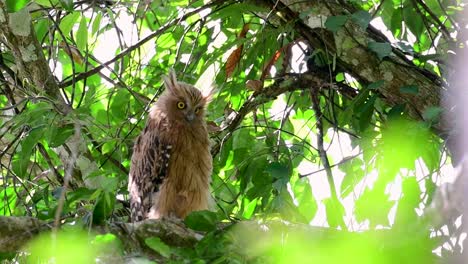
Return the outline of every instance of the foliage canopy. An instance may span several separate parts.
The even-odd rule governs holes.
[[[206,233],[193,249],[172,247],[158,238],[146,239],[145,244],[165,261],[230,262],[307,262],[336,263],[345,259],[362,263],[393,263],[395,259],[425,263],[438,258],[432,251],[438,249],[439,256],[459,249],[454,242],[449,249],[440,247],[450,236],[430,239],[430,233],[440,227],[422,214],[431,204],[439,184],[443,179],[442,168],[452,164],[443,144],[439,102],[441,89],[448,82],[442,74],[449,71],[450,50],[456,53],[462,42],[453,36],[466,24],[459,15],[464,10],[460,0],[309,1],[190,1],[32,0],[14,1],[0,1],[0,20],[9,19],[9,26],[1,27],[0,66],[1,147],[0,216],[29,216],[48,222],[61,218],[65,229],[71,223],[82,228],[128,220],[127,180],[133,141],[143,128],[147,110],[162,91],[162,75],[174,68],[180,79],[204,89],[215,86],[217,91],[207,114],[212,133],[214,166],[212,188],[217,204],[216,212],[196,212],[185,219],[186,226]],[[38,46],[53,76],[41,75],[56,85],[56,92],[40,86],[37,81],[21,71],[30,61],[41,60],[33,52]],[[14,24],[19,21],[32,21],[31,38],[39,44],[16,54],[12,39],[25,27]],[[95,235],[92,243],[109,245],[123,256],[126,252],[114,235]],[[341,235],[336,229],[352,231],[388,229],[393,233],[381,235],[378,231],[362,236],[352,233]],[[310,223],[330,228],[331,234],[306,229]],[[78,240],[86,248],[89,241],[81,236]]]

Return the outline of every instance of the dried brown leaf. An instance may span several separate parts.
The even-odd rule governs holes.
[[[80,52],[75,46],[69,45],[68,46],[62,41],[59,46],[66,54],[70,56],[75,63],[82,65],[83,63],[83,61],[82,56]]]
[[[227,78],[231,77],[235,69],[239,63],[242,53],[243,48],[243,44],[240,44],[229,56],[227,60],[225,65],[226,69],[226,76]],[[247,33],[249,29],[250,24],[249,23],[245,24],[239,34],[238,39],[245,38]]]
[[[227,78],[231,77],[240,60],[243,48],[243,45],[241,45],[233,51],[228,58],[225,65],[226,67],[226,76]]]

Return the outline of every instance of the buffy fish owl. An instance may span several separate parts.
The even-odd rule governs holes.
[[[212,158],[210,152],[210,144],[205,117],[205,111],[210,95],[203,95],[198,89],[191,85],[177,81],[174,71],[170,71],[169,75],[163,77],[165,90],[151,109],[148,118],[145,128],[136,140],[131,161],[128,188],[130,197],[131,215],[131,222],[140,221],[149,218],[171,217],[184,218],[192,211],[209,209],[211,205],[210,184],[212,169]]]

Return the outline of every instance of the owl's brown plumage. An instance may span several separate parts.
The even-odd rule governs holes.
[[[210,152],[209,140],[205,118],[205,109],[209,99],[193,86],[176,80],[175,72],[171,71],[168,76],[163,77],[166,90],[162,94],[150,111],[146,126],[135,142],[130,169],[128,188],[130,196],[131,218],[133,222],[149,218],[174,217],[183,218],[193,211],[209,209],[211,201],[209,188],[212,169],[212,158]]]

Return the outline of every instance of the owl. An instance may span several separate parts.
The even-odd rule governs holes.
[[[165,90],[151,109],[144,130],[135,141],[131,163],[128,185],[132,222],[140,221],[149,218],[175,217],[184,218],[192,211],[210,209],[212,202],[210,192],[210,185],[212,169],[212,157],[210,153],[210,144],[205,117],[205,110],[211,95],[203,95],[198,89],[191,85],[177,81],[174,71],[170,71],[168,75],[163,77]]]

